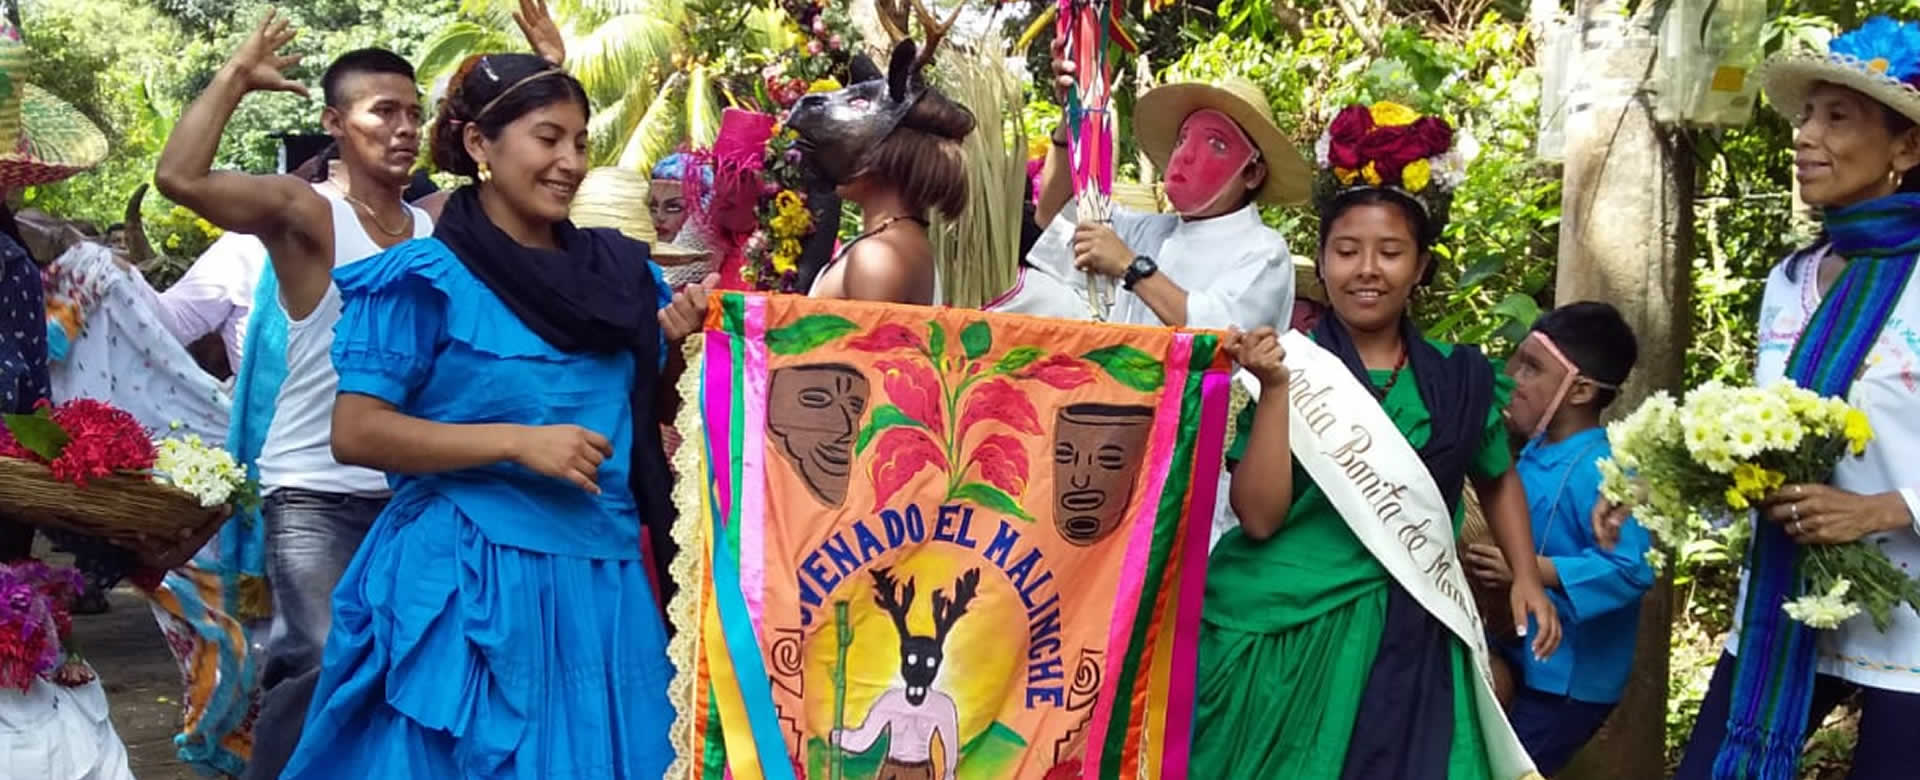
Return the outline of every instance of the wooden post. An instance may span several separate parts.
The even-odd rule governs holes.
[[[1610,411],[1624,415],[1655,390],[1679,390],[1690,333],[1690,267],[1693,256],[1694,168],[1683,131],[1657,127],[1643,88],[1654,58],[1653,34],[1645,18],[1624,19],[1616,0],[1584,1],[1576,14],[1581,43],[1574,72],[1584,74],[1584,88],[1569,103],[1556,304],[1595,299],[1615,304],[1636,333],[1640,356],[1632,377]],[[1592,742],[1559,777],[1580,779],[1664,777],[1665,715],[1671,631],[1671,581],[1663,579],[1643,601],[1635,664],[1623,701]]]

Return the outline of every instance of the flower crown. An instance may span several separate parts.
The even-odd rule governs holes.
[[[1834,61],[1912,88],[1920,88],[1920,24],[1903,23],[1884,16],[1876,16],[1866,21],[1860,28],[1833,38],[1829,47],[1829,58]]]
[[[1384,101],[1369,106],[1354,104],[1338,113],[1316,144],[1316,157],[1320,172],[1317,183],[1318,199],[1323,205],[1345,191],[1362,187],[1392,189],[1412,197],[1433,216],[1444,215],[1446,202],[1465,179],[1467,159],[1456,147],[1456,132],[1447,122],[1435,116],[1424,116],[1402,104]]]

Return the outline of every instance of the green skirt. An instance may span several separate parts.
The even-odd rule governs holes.
[[[1203,623],[1199,652],[1198,698],[1191,773],[1193,777],[1307,780],[1340,778],[1360,702],[1384,630],[1388,595],[1384,585],[1309,622],[1275,633],[1251,633]],[[1490,780],[1491,768],[1474,705],[1469,650],[1456,640],[1452,655],[1455,723],[1447,780]]]

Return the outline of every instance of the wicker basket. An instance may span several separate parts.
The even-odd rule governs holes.
[[[7,518],[38,526],[49,526],[100,538],[139,554],[144,564],[167,569],[185,561],[230,513],[230,507],[203,508],[197,499],[185,491],[143,477],[118,475],[90,480],[86,489],[55,479],[48,466],[16,458],[0,457],[0,510]]]

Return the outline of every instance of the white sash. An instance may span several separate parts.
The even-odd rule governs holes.
[[[1282,336],[1290,378],[1290,446],[1293,454],[1369,552],[1411,596],[1470,649],[1475,666],[1475,704],[1495,778],[1503,780],[1540,777],[1495,697],[1484,630],[1456,552],[1452,517],[1435,482],[1414,449],[1340,359],[1297,331]]]

